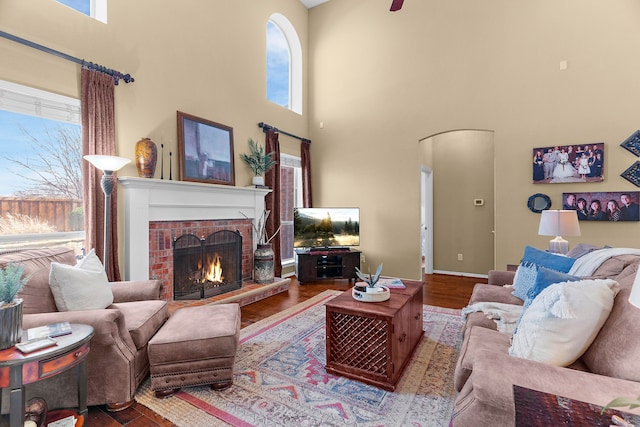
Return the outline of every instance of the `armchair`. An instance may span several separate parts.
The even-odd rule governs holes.
[[[154,280],[144,281],[114,282],[110,283],[114,298],[113,304],[102,310],[58,311],[49,286],[49,274],[52,262],[74,265],[76,260],[72,249],[58,247],[49,249],[29,249],[0,254],[0,266],[10,262],[23,264],[29,280],[18,296],[23,299],[23,329],[64,321],[91,325],[94,329],[87,361],[87,405],[106,405],[109,410],[124,409],[132,404],[136,389],[149,373],[149,363],[146,344],[168,318],[167,302],[161,299],[162,286],[160,281]],[[74,378],[61,374],[48,380],[33,384],[27,391],[27,398],[37,396],[45,398],[50,408],[75,406],[76,395],[61,393],[66,382]]]

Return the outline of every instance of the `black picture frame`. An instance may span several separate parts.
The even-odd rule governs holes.
[[[178,133],[178,146],[179,178],[183,181],[187,181],[228,185],[235,185],[234,156],[233,128],[225,125],[178,111],[177,115]]]
[[[626,179],[638,187],[640,187],[640,161],[636,161],[636,162],[623,172],[620,176]]]
[[[621,143],[620,146],[624,148],[635,155],[635,156],[640,157],[640,130],[636,130],[636,131]]]

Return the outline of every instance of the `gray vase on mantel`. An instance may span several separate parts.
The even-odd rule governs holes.
[[[4,350],[13,346],[17,343],[21,341],[22,333],[23,304],[23,299],[16,299],[11,303],[2,305],[0,308],[0,350]]]

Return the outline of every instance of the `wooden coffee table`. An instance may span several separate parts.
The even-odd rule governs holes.
[[[415,281],[403,281],[407,289],[392,289],[390,299],[383,302],[368,303],[353,299],[351,289],[326,303],[326,368],[327,372],[357,380],[391,391],[395,390],[398,381],[416,347],[423,335],[422,311],[423,307],[423,283]]]

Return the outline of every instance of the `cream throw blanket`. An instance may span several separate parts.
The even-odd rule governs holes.
[[[590,276],[599,268],[602,263],[612,257],[620,255],[640,255],[640,249],[630,248],[603,248],[605,249],[596,250],[584,255],[576,260],[568,274],[581,277]]]
[[[468,306],[462,309],[462,315],[465,320],[467,315],[472,312],[481,311],[489,318],[494,320],[497,325],[497,329],[502,332],[511,334],[515,328],[516,323],[522,312],[522,306],[510,304],[494,302],[480,302]],[[628,248],[604,248],[584,255],[576,260],[568,274],[581,277],[589,276],[593,274],[602,263],[612,257],[620,255],[640,255],[640,249]],[[639,274],[635,281],[640,282]]]
[[[468,306],[462,309],[462,315],[464,320],[466,320],[467,315],[473,312],[482,311],[488,318],[492,319],[496,322],[498,331],[505,333],[511,334],[515,327],[516,323],[522,312],[523,308],[521,305],[493,302],[480,302]]]

